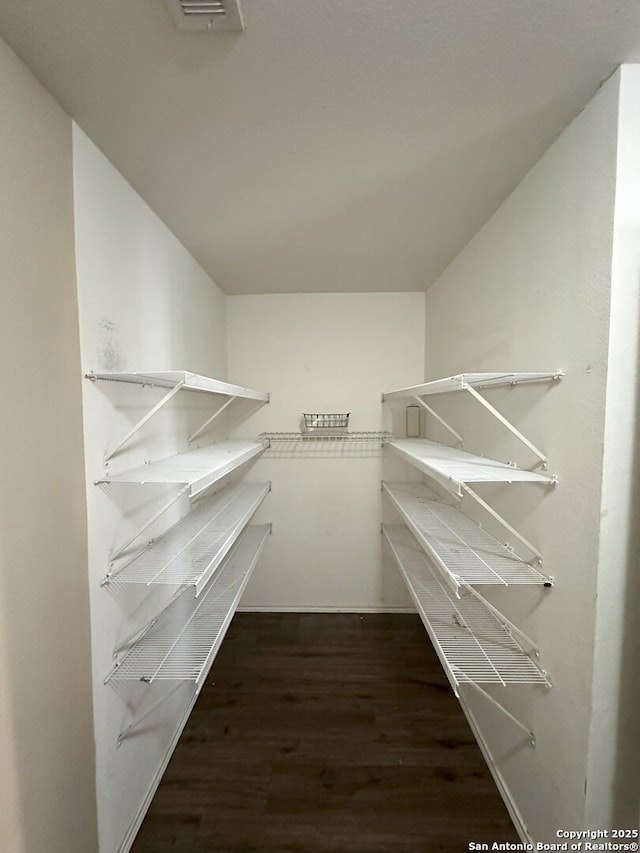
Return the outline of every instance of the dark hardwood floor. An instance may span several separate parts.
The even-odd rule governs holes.
[[[519,841],[505,808],[417,615],[303,614],[238,614],[233,622],[132,849],[133,853],[383,853],[423,853],[467,851],[469,841]]]

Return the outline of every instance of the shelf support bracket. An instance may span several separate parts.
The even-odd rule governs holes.
[[[516,637],[521,648],[524,654],[531,658],[534,664],[544,679],[549,688],[551,684],[546,673],[538,664],[539,652],[537,645],[500,611],[496,608],[483,596],[472,587],[467,587],[467,591],[477,599],[500,621],[503,626],[511,635]],[[525,651],[524,646],[529,649],[529,653]],[[530,653],[536,658],[535,662]]]
[[[188,443],[190,443],[203,433],[208,426],[229,406],[238,398],[234,396],[232,396],[227,400],[206,420],[204,424],[195,431],[188,439]]]
[[[530,744],[533,749],[535,746],[535,738],[534,733],[492,696],[475,682],[464,682],[472,687],[494,706],[501,711],[504,715],[527,735]]]
[[[506,418],[493,406],[474,388],[465,382],[462,387],[473,397],[502,424],[541,461],[546,469],[548,460],[545,454],[540,450],[528,439]]]
[[[498,522],[505,529],[532,553],[537,560],[538,564],[542,564],[542,553],[514,528],[498,513],[465,483],[460,483],[462,490],[475,501]],[[543,575],[550,583],[551,579],[547,576]]]
[[[105,455],[104,460],[106,462],[112,458],[165,404],[176,394],[181,390],[185,383],[184,381],[180,381],[142,418],[136,423],[118,445]]]
[[[422,399],[418,396],[414,396],[415,401],[428,412],[451,434],[455,437],[460,446],[462,445],[464,440],[462,436],[455,430]]]
[[[158,700],[139,717],[122,731],[118,736],[117,741],[117,748],[119,748],[126,739],[168,699],[185,686],[182,682],[174,687],[171,691],[163,696]]]
[[[162,515],[182,497],[190,490],[188,485],[182,488],[171,500],[164,505],[150,518],[146,521],[144,525],[140,528],[124,543],[117,548],[110,556],[110,563],[112,563],[146,530]],[[109,573],[103,581],[103,585],[109,582],[115,576]]]
[[[129,634],[114,647],[113,652],[114,659],[127,650],[136,642],[140,639],[145,636],[148,631],[152,629],[158,620],[177,598],[183,594],[188,587],[183,584],[177,589],[163,605],[160,610],[153,615],[147,622],[134,631]],[[119,669],[120,661],[117,659],[115,665],[104,680],[105,685],[111,681]]]

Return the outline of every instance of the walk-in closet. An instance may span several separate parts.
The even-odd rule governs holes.
[[[442,853],[489,849],[584,849],[588,840],[637,846],[640,794],[638,572],[638,383],[640,308],[640,61],[640,11],[632,2],[547,4],[344,0],[152,0],[0,2],[0,338],[6,370],[0,488],[0,756],[0,847],[8,853]]]

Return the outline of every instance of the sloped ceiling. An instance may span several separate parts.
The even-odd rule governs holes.
[[[247,30],[240,34],[178,33],[163,0],[0,0],[0,33],[227,293],[420,290],[427,288],[621,61],[640,61],[640,3],[635,0],[240,0]]]

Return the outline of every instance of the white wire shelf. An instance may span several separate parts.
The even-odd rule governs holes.
[[[105,583],[143,584],[149,586],[153,584],[190,585],[195,587],[195,595],[198,597],[222,561],[269,491],[270,483],[241,483],[227,488],[204,501],[121,568],[107,576]]]
[[[450,491],[454,490],[457,494],[461,494],[461,487],[467,483],[500,483],[531,482],[544,483],[550,485],[556,482],[556,478],[512,466],[498,461],[478,456],[424,439],[408,439],[404,440],[390,440],[387,445],[395,452],[415,467],[432,477]]]
[[[258,441],[264,441],[267,445],[281,443],[298,443],[345,442],[376,442],[385,443],[394,437],[391,432],[379,431],[357,431],[344,433],[328,431],[326,432],[309,433],[289,432],[267,432],[259,434]]]
[[[96,484],[107,483],[166,484],[180,484],[189,488],[191,495],[196,495],[246,462],[263,452],[264,444],[245,441],[222,441],[211,445],[182,453],[178,455],[137,467],[121,473],[96,480]]]
[[[550,580],[534,567],[523,561],[508,548],[455,507],[433,499],[425,487],[417,483],[385,483],[383,488],[418,541],[425,549],[443,574],[445,579],[456,592],[462,585],[550,585]]]
[[[405,526],[384,526],[383,530],[410,593],[445,671],[455,692],[460,684],[542,684],[550,686],[549,679],[514,637],[508,625],[482,600],[474,594],[459,598],[446,588],[439,574],[430,565],[427,557]]]
[[[101,380],[116,381],[137,384],[143,386],[157,386],[170,389],[154,406],[135,423],[116,445],[105,454],[105,462],[115,455],[177,394],[183,390],[210,393],[228,398],[188,437],[188,443],[192,442],[209,428],[212,423],[239,397],[261,402],[269,402],[269,393],[257,391],[185,371],[165,371],[163,372],[149,372],[87,373],[86,377],[92,381]]]
[[[172,388],[179,384],[182,390],[209,393],[256,400],[269,403],[269,393],[255,390],[232,384],[224,381],[203,376],[192,372],[179,370],[168,371],[88,373],[87,378],[94,380],[118,381],[147,386],[154,386],[168,388]]]
[[[383,401],[402,398],[433,395],[464,390],[468,387],[481,388],[514,385],[530,382],[555,380],[560,378],[564,375],[562,371],[558,370],[554,372],[535,373],[465,373],[430,381],[419,385],[412,386],[383,393],[382,397]]]
[[[159,680],[168,681],[192,681],[200,688],[218,651],[248,581],[261,553],[270,530],[269,525],[248,527],[209,584],[200,598],[180,596],[167,608],[130,649],[107,678],[105,682],[138,681],[149,683]]]

